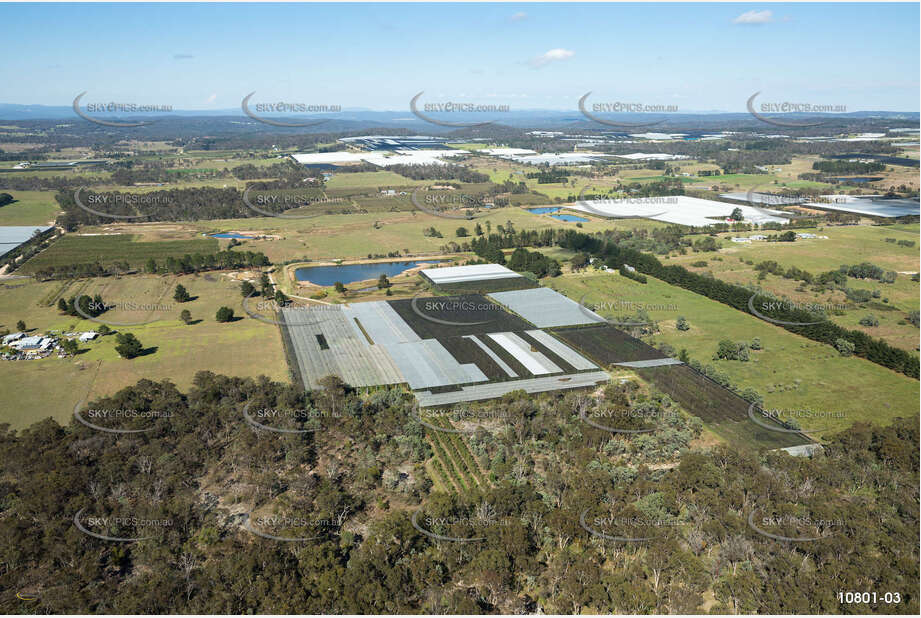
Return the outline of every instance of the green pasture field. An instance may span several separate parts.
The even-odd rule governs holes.
[[[914,224],[903,229],[899,226],[827,226],[800,231],[828,236],[828,239],[799,239],[792,243],[753,242],[749,244],[732,243],[727,239],[734,235],[746,236],[752,233],[721,234],[723,248],[718,253],[692,253],[682,256],[673,254],[668,260],[698,273],[708,272],[725,281],[741,285],[757,285],[779,296],[784,296],[796,302],[848,305],[847,311],[829,314],[833,322],[845,327],[860,330],[909,351],[917,350],[919,330],[904,320],[908,312],[919,309],[919,287],[909,274],[899,274],[894,285],[872,280],[848,279],[847,287],[880,292],[881,297],[861,306],[856,306],[846,298],[843,291],[815,293],[798,281],[770,274],[759,282],[755,265],[763,261],[774,260],[785,270],[794,265],[815,275],[847,265],[869,262],[888,270],[904,273],[919,272],[918,246],[921,242],[917,232],[909,231]],[[859,319],[871,313],[881,322],[877,328],[859,325]],[[885,242],[886,238],[915,241],[914,248]],[[698,261],[706,261],[706,266],[691,266]]]
[[[0,423],[7,422],[18,429],[48,416],[67,424],[75,406],[83,400],[111,394],[142,379],[169,380],[184,390],[190,387],[196,371],[207,370],[234,376],[268,375],[273,380],[288,381],[288,372],[277,326],[247,317],[241,306],[240,284],[219,273],[176,277],[147,275],[86,279],[69,282],[4,281],[0,290],[0,329],[15,330],[16,321],[22,319],[33,334],[53,330],[76,332],[99,329],[99,322],[61,314],[56,307],[56,298],[99,293],[105,302],[118,306],[97,319],[133,325],[111,325],[112,330],[133,333],[151,353],[129,360],[121,359],[115,351],[116,342],[114,334],[80,345],[82,352],[71,358],[60,359],[55,355],[45,359],[26,361],[0,361],[0,389],[4,394],[4,403],[0,408]],[[228,323],[217,323],[214,315],[220,306],[230,306],[241,319]],[[183,283],[193,298],[189,303],[176,303],[172,297],[176,283]],[[194,324],[186,325],[178,319],[183,308],[191,312]],[[145,311],[135,311],[130,302],[136,303]]]
[[[354,188],[358,189],[379,187],[388,188],[419,186],[424,186],[434,184],[440,184],[436,181],[426,180],[415,181],[390,171],[376,171],[372,172],[336,173],[325,183],[328,189]]]
[[[843,418],[826,418],[818,423],[816,435],[845,428],[856,421],[871,421],[884,425],[896,417],[912,416],[918,413],[919,382],[858,357],[841,357],[833,347],[800,337],[781,328],[702,296],[670,285],[649,276],[645,285],[615,273],[567,274],[547,281],[547,285],[578,301],[584,294],[587,303],[603,303],[600,313],[609,317],[632,314],[640,304],[645,305],[651,318],[657,321],[661,330],[648,341],[669,343],[677,350],[686,349],[691,358],[716,367],[740,387],[752,387],[765,397],[765,408],[793,410],[810,409],[843,414]],[[713,360],[719,340],[750,341],[756,337],[761,340],[763,350],[753,352],[749,362]],[[678,316],[684,316],[690,324],[690,331],[680,331],[674,327]]]
[[[718,253],[728,264],[741,258],[755,261],[774,260],[787,267],[795,266],[814,273],[835,269],[844,264],[855,264],[866,261],[890,270],[918,272],[919,266],[919,236],[917,231],[918,223],[904,229],[897,225],[887,226],[856,225],[842,226],[827,225],[814,228],[796,229],[796,233],[810,233],[827,236],[829,239],[798,239],[793,243],[775,242],[755,242],[743,244],[732,243],[729,238],[733,236],[748,236],[762,232],[735,232],[719,234],[723,247]],[[690,253],[684,256],[672,256],[672,262],[682,264],[708,258],[712,253]],[[916,242],[914,247],[900,247],[895,243],[884,242],[887,237]],[[687,239],[693,240],[701,236],[689,235]]]
[[[16,201],[0,208],[0,226],[46,225],[55,219],[60,210],[57,202],[54,198],[55,192],[51,191],[22,191],[6,190],[2,188],[2,175],[0,175],[0,193],[9,193]]]

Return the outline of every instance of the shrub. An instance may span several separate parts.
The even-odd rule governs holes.
[[[234,317],[234,311],[230,308],[225,306],[221,306],[216,313],[216,320],[221,323],[230,322]]]
[[[921,315],[917,309],[908,313],[906,320],[915,327],[918,328],[921,321]]]
[[[835,348],[837,349],[841,356],[846,357],[850,356],[855,352],[856,346],[851,342],[843,338],[837,338],[835,341]]]
[[[847,288],[845,290],[845,294],[848,300],[859,303],[868,302],[871,300],[872,296],[871,292],[867,290]]]
[[[676,328],[681,331],[686,331],[690,329],[689,323],[684,316],[678,316],[676,324]]]
[[[747,342],[733,342],[727,339],[720,341],[717,349],[716,358],[726,360],[733,360],[746,361],[750,360],[749,345]]]
[[[878,320],[873,314],[869,314],[859,319],[859,324],[864,326],[871,327],[876,327],[880,324]]]

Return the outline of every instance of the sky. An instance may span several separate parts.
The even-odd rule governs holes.
[[[0,4],[5,59],[0,65],[0,103],[70,105],[77,94],[89,91],[83,101],[170,105],[177,110],[239,109],[241,98],[255,90],[252,101],[339,105],[347,109],[408,110],[411,97],[424,90],[421,101],[508,105],[512,111],[530,109],[576,110],[578,98],[591,91],[590,103],[622,102],[677,106],[679,112],[712,111],[744,112],[747,98],[760,90],[758,102],[790,102],[845,106],[847,111],[919,111],[919,3],[574,4]]]

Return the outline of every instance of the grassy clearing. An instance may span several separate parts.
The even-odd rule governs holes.
[[[207,370],[227,375],[247,376],[266,375],[275,380],[289,381],[278,327],[244,316],[238,283],[222,275],[211,274],[203,276],[134,276],[118,279],[102,278],[78,281],[66,286],[59,282],[5,284],[0,294],[0,328],[14,330],[17,319],[25,320],[28,328],[41,332],[53,329],[67,332],[92,330],[99,327],[99,323],[60,314],[53,303],[59,294],[68,297],[77,293],[100,294],[107,303],[123,304],[127,301],[164,305],[160,311],[113,310],[104,314],[104,319],[115,322],[153,322],[132,326],[112,326],[116,331],[133,333],[153,353],[130,360],[121,359],[115,351],[115,337],[111,335],[80,346],[84,351],[71,359],[50,358],[32,361],[0,361],[0,389],[4,394],[4,404],[0,412],[0,423],[8,422],[15,427],[22,427],[48,416],[68,423],[74,406],[85,398],[110,394],[143,378],[174,381],[182,390],[189,387],[196,371]],[[241,319],[230,323],[218,323],[215,319],[216,310],[223,305],[230,306]],[[173,303],[172,294],[177,283],[183,283],[195,300],[183,304]],[[188,309],[196,323],[187,326],[177,318],[181,309]]]
[[[327,189],[354,189],[384,187],[392,188],[397,187],[424,186],[437,183],[433,181],[416,181],[390,171],[377,171],[373,172],[341,173],[336,173],[326,183]]]
[[[824,419],[816,424],[819,436],[826,431],[843,429],[856,421],[871,421],[883,424],[898,416],[910,416],[918,413],[919,382],[862,359],[841,357],[832,347],[797,336],[781,328],[701,296],[667,284],[652,277],[643,285],[616,274],[594,273],[567,275],[548,281],[549,286],[577,300],[586,294],[586,302],[603,303],[616,309],[601,309],[600,313],[611,316],[633,313],[637,306],[623,303],[644,303],[650,316],[659,323],[661,331],[650,340],[667,343],[678,350],[687,349],[690,357],[715,366],[741,387],[752,387],[765,397],[765,408],[795,410],[808,409],[843,413],[843,418]],[[760,339],[764,349],[753,354],[750,362],[711,360],[720,340],[749,341],[756,337]],[[679,315],[686,317],[692,327],[687,331],[678,331],[674,324]]]
[[[0,184],[0,192],[10,193],[16,201],[0,208],[0,226],[46,225],[52,223],[61,209],[54,198],[55,192],[51,191],[20,191],[4,190]]]

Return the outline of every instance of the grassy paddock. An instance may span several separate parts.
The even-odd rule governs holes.
[[[20,191],[6,190],[2,188],[2,176],[0,176],[0,193],[9,193],[16,201],[0,208],[0,226],[46,225],[52,223],[61,209],[54,198],[55,192],[51,191]]]
[[[766,409],[809,410],[842,413],[843,418],[827,418],[816,423],[817,435],[845,428],[856,421],[871,421],[884,424],[899,416],[910,416],[918,413],[919,382],[860,358],[843,358],[830,346],[805,339],[776,326],[702,296],[667,284],[652,277],[643,285],[616,274],[593,273],[562,276],[549,281],[548,285],[576,300],[586,295],[586,302],[606,304],[599,312],[608,316],[628,314],[637,306],[629,303],[645,303],[650,316],[658,322],[661,332],[652,337],[652,341],[668,343],[678,350],[687,349],[690,357],[715,366],[728,375],[737,386],[753,388],[764,396]],[[759,337],[764,349],[753,353],[750,362],[712,360],[720,340],[749,341]],[[692,327],[687,332],[674,328],[678,315],[686,317]]]
[[[80,346],[83,351],[74,358],[60,359],[54,357],[32,361],[0,361],[0,389],[4,394],[4,404],[0,410],[0,423],[7,422],[18,429],[48,416],[68,423],[74,406],[85,398],[111,394],[142,379],[171,380],[184,390],[189,387],[196,371],[207,370],[227,375],[246,376],[266,375],[275,380],[289,381],[278,327],[245,316],[238,283],[216,273],[199,276],[132,276],[119,279],[101,278],[77,281],[65,286],[60,282],[28,283],[20,287],[0,289],[0,328],[14,330],[17,319],[25,320],[28,328],[40,333],[53,329],[63,331],[84,331],[99,328],[99,323],[60,314],[53,304],[58,295],[68,297],[77,293],[101,294],[105,302],[119,304],[128,301],[162,306],[162,310],[140,312],[123,310],[108,311],[102,318],[114,322],[152,322],[130,326],[111,326],[116,331],[134,333],[150,353],[131,360],[121,359],[115,351],[115,336],[111,335]],[[219,323],[214,319],[217,308],[227,305],[243,318],[230,323]],[[173,302],[172,296],[176,283],[183,283],[195,300],[181,304]],[[194,323],[188,326],[178,319],[182,309],[190,310]]]
[[[740,285],[757,285],[779,296],[784,296],[796,302],[847,305],[850,309],[830,316],[833,322],[849,329],[861,330],[872,336],[882,338],[893,345],[909,351],[916,350],[918,345],[918,329],[904,321],[908,311],[919,310],[919,286],[906,274],[899,274],[894,285],[871,280],[848,279],[847,287],[880,292],[880,298],[855,307],[841,291],[815,293],[798,281],[770,274],[763,280],[759,280],[755,265],[762,261],[773,260],[785,269],[795,266],[817,275],[841,266],[869,262],[888,270],[904,273],[919,271],[918,233],[898,226],[863,226],[827,226],[803,231],[830,237],[826,239],[801,239],[791,243],[754,242],[750,244],[734,244],[727,239],[734,234],[722,235],[723,249],[715,253],[690,253],[684,256],[672,255],[666,263],[679,264],[696,273],[709,272],[721,280]],[[870,313],[879,320],[879,327],[864,327],[858,321]],[[915,247],[905,247],[885,242],[886,238],[915,241]],[[700,261],[706,262],[706,266],[691,266]]]

